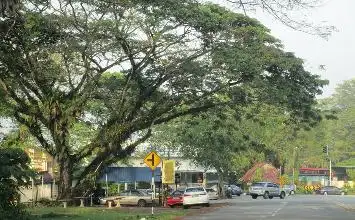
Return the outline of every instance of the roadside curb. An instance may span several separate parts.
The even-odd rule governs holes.
[[[232,204],[227,202],[225,203],[218,203],[211,205],[213,206],[208,207],[204,207],[197,209],[189,209],[188,213],[186,215],[182,216],[178,216],[173,219],[175,220],[182,220],[186,218],[186,217],[197,216],[208,213],[215,211],[220,208],[227,206],[231,206]]]

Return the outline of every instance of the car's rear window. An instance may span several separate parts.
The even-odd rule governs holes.
[[[264,183],[253,183],[252,186],[264,186],[266,184]]]
[[[198,188],[190,188],[186,189],[186,192],[202,192],[205,190],[201,187],[196,187]]]

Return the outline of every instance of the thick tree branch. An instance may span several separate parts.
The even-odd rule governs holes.
[[[140,144],[144,143],[151,135],[151,128],[149,128],[145,135],[141,137],[137,140],[127,146],[126,146],[123,150],[121,146],[118,146],[106,153],[107,157],[99,163],[98,162],[94,163],[92,163],[84,169],[84,170],[80,175],[78,179],[79,180],[76,185],[80,185],[82,180],[90,173],[94,171],[98,172],[97,173],[105,167],[122,159],[127,157],[127,156],[132,154],[137,146]]]
[[[37,121],[31,121],[31,122],[27,119],[23,118],[19,113],[18,111],[16,112],[15,112],[14,116],[20,123],[24,125],[29,129],[31,133],[40,143],[43,148],[54,157],[55,155],[56,157],[56,152],[52,145],[47,142],[47,141],[42,134],[41,126],[39,125]]]

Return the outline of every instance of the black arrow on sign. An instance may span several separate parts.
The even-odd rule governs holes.
[[[153,153],[151,159],[147,159],[147,161],[151,161],[152,166],[154,166],[154,155]]]

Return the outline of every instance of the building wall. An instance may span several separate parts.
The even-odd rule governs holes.
[[[339,181],[335,179],[335,181],[333,178],[332,185],[337,187],[339,188],[343,188],[346,183],[349,184],[350,187],[355,187],[355,183],[352,181],[347,181],[347,182],[340,180]]]
[[[38,200],[42,198],[53,199],[54,199],[57,197],[58,193],[58,186],[56,185],[49,184],[45,184],[43,185],[35,185],[33,188],[32,186],[25,188],[21,188],[20,193],[20,201],[23,202],[29,202]]]

